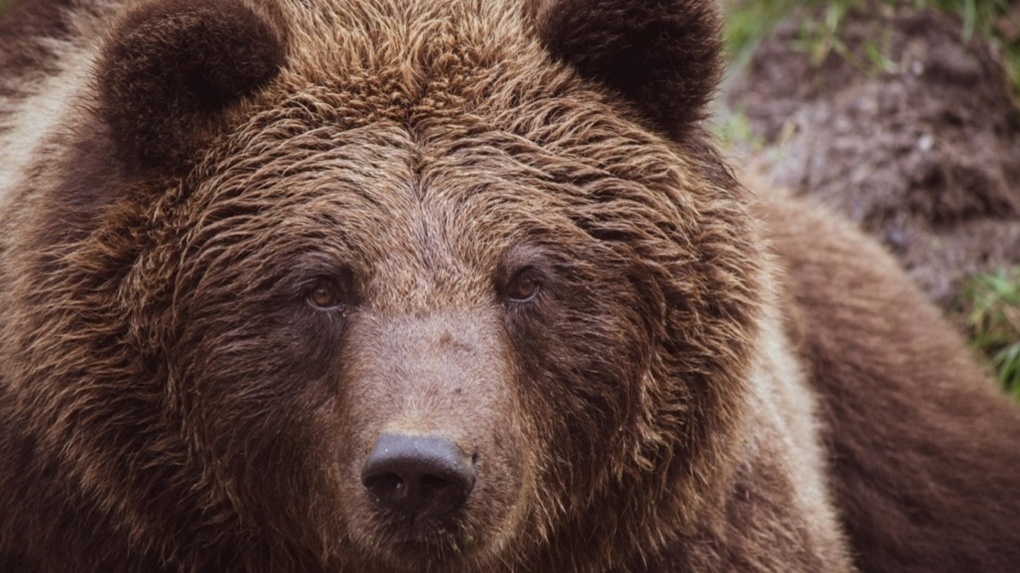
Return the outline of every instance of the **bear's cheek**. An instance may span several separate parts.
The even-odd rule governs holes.
[[[641,412],[638,400],[650,369],[655,340],[652,332],[658,326],[649,324],[651,312],[644,313],[645,298],[621,279],[601,281],[592,277],[585,279],[586,289],[562,289],[543,303],[539,312],[513,317],[509,329],[513,334],[511,341],[516,363],[521,374],[523,398],[527,403],[526,411],[534,413],[548,461],[542,464],[552,474],[548,479],[562,483],[555,488],[578,493],[592,486],[587,477],[596,472],[576,472],[577,467],[603,467],[628,446],[626,438]]]
[[[436,311],[425,316],[374,316],[369,312],[355,313],[344,340],[339,402],[343,427],[336,450],[340,473],[337,482],[348,533],[361,547],[380,552],[395,566],[405,557],[410,559],[424,548],[455,550],[466,559],[493,552],[519,533],[533,495],[535,468],[533,436],[517,390],[516,371],[496,313],[482,308],[476,311]]]
[[[336,498],[334,447],[341,440],[336,382],[336,359],[343,332],[341,322],[309,320],[294,307],[277,303],[260,305],[247,300],[243,309],[235,299],[231,308],[210,296],[202,307],[192,308],[187,325],[169,357],[171,374],[169,395],[181,418],[180,427],[194,454],[193,462],[211,479],[214,489],[231,503],[242,519],[259,520],[263,514],[286,522],[290,530],[312,518],[321,523],[334,518],[311,515],[317,512],[336,515],[336,510],[314,506],[318,497]]]

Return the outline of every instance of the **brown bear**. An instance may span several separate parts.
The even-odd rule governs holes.
[[[0,27],[0,568],[14,572],[852,572],[1015,571],[1020,563],[1020,411],[998,394],[963,344],[880,249],[834,218],[791,198],[753,195],[739,184],[704,132],[704,110],[719,76],[719,15],[710,0],[25,0],[15,1]]]

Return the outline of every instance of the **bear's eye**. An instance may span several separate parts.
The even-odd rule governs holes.
[[[506,291],[506,296],[509,301],[516,303],[525,303],[533,301],[538,295],[541,290],[542,282],[533,269],[527,268],[518,272],[508,285]]]
[[[312,282],[306,293],[305,298],[308,304],[313,308],[317,310],[326,311],[334,310],[341,306],[342,302],[339,288],[335,281],[326,277],[319,277]]]

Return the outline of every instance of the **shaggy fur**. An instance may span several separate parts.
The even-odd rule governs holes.
[[[161,163],[169,168],[179,165],[183,157],[203,142],[202,132],[213,128],[209,123],[223,107],[245,95],[275,76],[283,60],[282,38],[269,19],[237,0],[224,0],[211,3],[201,0],[189,2],[155,3],[131,12],[119,26],[125,32],[115,36],[105,47],[103,60],[99,67],[99,112],[111,130],[111,137],[123,162]]]
[[[468,0],[338,0],[105,2],[80,1],[40,30],[67,30],[58,48],[4,80],[3,126],[2,146],[32,150],[8,171],[0,240],[0,435],[0,570],[47,572],[104,571],[426,572],[431,571],[900,571],[915,558],[932,572],[983,563],[985,571],[1006,571],[1017,561],[1019,501],[1004,486],[1020,469],[1020,454],[1003,439],[1020,427],[1018,414],[992,391],[961,345],[875,247],[814,210],[783,200],[758,204],[736,183],[697,123],[718,74],[718,17],[710,2],[610,0],[515,3]],[[467,503],[449,516],[398,514],[375,505],[359,476],[379,434],[393,431],[440,436],[472,460],[476,481]],[[42,117],[45,131],[31,138],[25,117]],[[93,76],[73,75],[65,62],[80,62]],[[34,65],[55,81],[28,81]],[[987,482],[989,498],[979,500],[975,484]]]
[[[621,2],[617,0],[563,0],[544,3],[538,17],[538,29],[548,49],[555,55],[571,64],[583,75],[619,91],[641,107],[648,118],[654,120],[653,128],[664,129],[675,138],[681,139],[696,120],[700,119],[719,79],[721,46],[720,21],[713,3],[696,0],[661,2]]]
[[[0,95],[9,96],[16,92],[10,79],[23,74],[28,71],[52,71],[55,57],[39,39],[44,38],[52,40],[64,39],[71,33],[70,26],[62,13],[72,4],[71,0],[40,0],[33,2],[20,0],[7,7],[0,22],[0,76],[9,79],[0,85]]]
[[[942,326],[939,314],[914,286],[899,276],[894,260],[845,224],[791,201],[762,209],[787,277],[789,330],[819,396],[821,418],[827,422],[822,437],[830,452],[835,500],[841,510],[860,571],[1012,571],[1020,564],[1020,547],[1016,531],[1020,518],[1020,496],[1015,495],[1020,456],[1014,430],[1020,422],[1020,410],[997,392],[954,332]]]

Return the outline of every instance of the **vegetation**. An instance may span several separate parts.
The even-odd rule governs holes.
[[[740,66],[750,57],[760,41],[794,10],[804,6],[809,15],[800,31],[797,48],[811,55],[812,60],[820,65],[831,54],[835,53],[862,69],[877,73],[891,69],[882,28],[876,27],[874,40],[855,53],[842,42],[841,34],[846,15],[853,10],[887,10],[897,7],[937,9],[955,15],[960,23],[960,35],[965,40],[977,36],[991,38],[999,47],[1016,94],[1020,97],[1020,6],[1012,0],[722,0],[727,14],[725,25],[728,52],[734,65]],[[967,325],[974,347],[988,357],[1004,390],[1020,399],[1020,266],[994,275],[973,276],[966,284],[961,294],[958,318]],[[720,138],[726,144],[739,143],[760,150],[762,144],[750,138],[750,131],[740,114],[731,114],[718,129]]]
[[[996,275],[979,275],[972,277],[965,286],[963,293],[963,306],[974,346],[989,357],[998,374],[999,382],[1005,390],[1020,400],[1020,266]]]
[[[759,41],[798,6],[805,6],[814,16],[806,27],[804,47],[819,62],[832,51],[850,59],[868,63],[879,71],[886,67],[881,57],[882,38],[878,37],[865,49],[867,53],[855,54],[848,51],[840,38],[840,27],[844,17],[850,10],[901,6],[937,9],[957,16],[961,23],[960,33],[965,39],[978,35],[990,38],[997,44],[1002,52],[1015,92],[1020,96],[1020,12],[1011,0],[723,0],[727,16],[725,25],[728,53],[738,66],[751,54]]]

